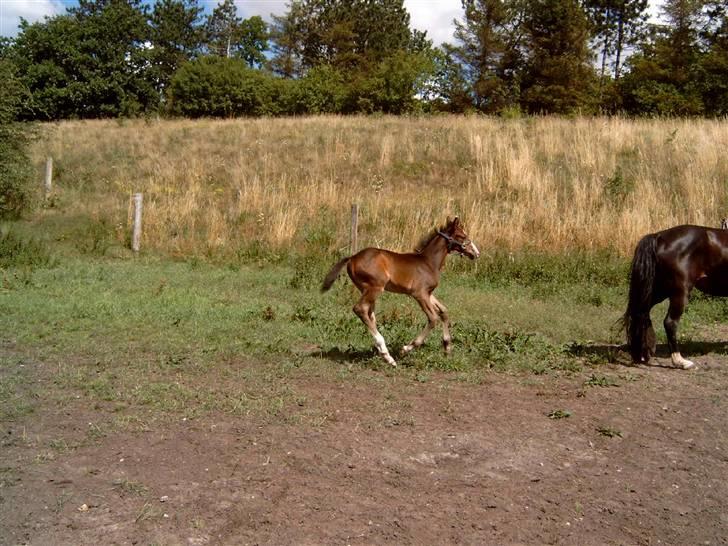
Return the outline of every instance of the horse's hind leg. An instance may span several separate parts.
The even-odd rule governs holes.
[[[411,343],[402,347],[401,353],[405,354],[422,345],[432,329],[436,326],[438,318],[438,312],[435,305],[432,301],[430,293],[425,295],[413,296],[415,298],[426,315],[428,321],[424,328]]]
[[[695,363],[682,357],[679,350],[677,339],[677,332],[680,319],[686,305],[688,295],[686,290],[680,293],[670,297],[668,311],[664,321],[664,325],[673,364],[684,369],[692,368]]]
[[[374,338],[376,349],[388,364],[396,367],[396,362],[390,354],[387,348],[385,340],[377,328],[374,312],[375,302],[377,297],[383,290],[377,290],[365,289],[359,301],[353,308],[354,313],[360,318]]]

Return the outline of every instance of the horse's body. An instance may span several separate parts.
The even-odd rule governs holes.
[[[361,296],[353,310],[366,326],[374,339],[377,350],[387,363],[397,366],[389,352],[384,339],[377,329],[374,311],[377,298],[384,290],[413,296],[428,317],[427,325],[413,341],[402,348],[402,355],[421,345],[439,319],[443,322],[443,343],[446,354],[450,352],[451,340],[447,310],[434,296],[433,292],[439,283],[440,274],[448,254],[454,250],[475,260],[479,255],[478,248],[467,238],[459,219],[449,220],[441,230],[433,232],[417,253],[399,253],[379,248],[367,248],[336,263],[323,281],[322,291],[328,291],[345,265],[352,281],[361,292]]]
[[[669,298],[669,306],[664,325],[673,363],[685,369],[693,367],[694,363],[683,358],[678,350],[677,331],[680,319],[688,300],[689,294],[694,287],[707,294],[714,296],[728,296],[728,230],[689,225],[681,225],[646,236],[638,243],[632,263],[628,306],[623,319],[631,355],[635,362],[647,362],[655,352],[655,335],[650,318],[650,311],[653,306]]]

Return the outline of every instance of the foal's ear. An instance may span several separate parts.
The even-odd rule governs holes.
[[[457,216],[452,219],[452,223],[453,227],[458,227],[460,224],[459,216],[458,218]]]

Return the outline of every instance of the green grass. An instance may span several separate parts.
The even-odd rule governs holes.
[[[534,374],[573,373],[614,360],[616,351],[608,347],[622,339],[613,327],[623,310],[627,282],[618,283],[624,265],[614,263],[597,276],[598,258],[584,256],[553,258],[539,265],[529,256],[499,272],[491,263],[473,268],[472,262],[450,259],[437,294],[450,311],[455,348],[449,358],[442,353],[440,328],[433,331],[425,346],[400,359],[398,369],[391,369],[377,356],[367,331],[350,310],[358,295],[345,275],[324,295],[318,285],[335,258],[326,261],[297,255],[220,263],[162,260],[152,257],[113,259],[92,257],[81,251],[26,266],[10,267],[0,271],[4,280],[0,295],[0,420],[15,420],[31,412],[42,397],[90,399],[112,411],[120,411],[109,426],[142,431],[159,414],[192,417],[210,410],[323,423],[327,416],[309,404],[296,379],[322,378],[328,381],[372,380],[374,376],[426,384],[437,372],[452,380],[481,381],[490,373]],[[377,321],[393,355],[414,338],[426,320],[411,298],[386,293],[378,300]],[[683,340],[707,323],[726,318],[726,300],[699,297],[689,308],[680,330]],[[593,374],[587,385],[602,386],[604,375]],[[653,314],[658,325],[664,309]],[[43,390],[33,379],[44,378]]]

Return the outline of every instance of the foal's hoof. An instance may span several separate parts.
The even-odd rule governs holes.
[[[387,363],[393,367],[397,367],[397,363],[396,362],[391,356],[387,355],[384,358]]]
[[[406,355],[414,349],[414,345],[410,344],[408,345],[406,345],[401,348],[400,353],[401,356],[405,356]]]

